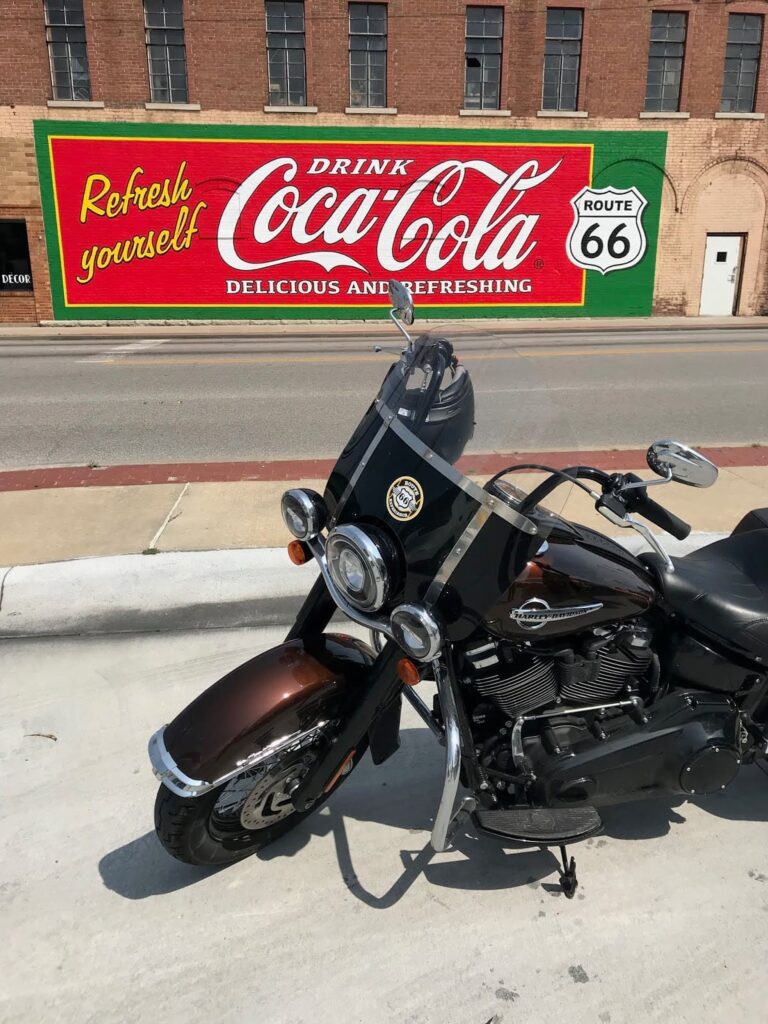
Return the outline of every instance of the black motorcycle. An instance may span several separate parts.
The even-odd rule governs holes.
[[[733,781],[741,764],[767,756],[768,684],[768,509],[748,514],[731,536],[673,561],[637,515],[682,540],[691,527],[648,497],[650,486],[675,481],[703,488],[715,482],[718,469],[698,452],[673,441],[657,441],[647,453],[654,480],[582,466],[560,470],[536,464],[511,465],[481,486],[455,468],[476,424],[472,379],[444,337],[408,337],[414,309],[407,288],[393,281],[391,316],[408,343],[337,461],[322,496],[305,488],[286,491],[281,503],[293,563],[316,561],[321,571],[284,643],[242,665],[217,682],[150,739],[149,752],[160,785],[154,821],[161,843],[176,858],[196,865],[220,865],[241,859],[283,835],[324,802],[369,750],[376,765],[397,751],[403,696],[445,748],[445,780],[432,834],[432,846],[442,852],[469,817],[478,831],[508,842],[561,847],[563,892],[573,897],[578,880],[565,846],[601,830],[600,807],[641,798],[699,795],[722,790]],[[562,484],[587,490],[598,512],[615,525],[637,529],[654,551],[637,558],[611,539],[547,510],[542,503]],[[372,631],[373,644],[325,631],[337,609]],[[546,473],[543,482],[526,492],[511,481],[518,471]],[[437,684],[432,708],[420,698],[417,685],[427,678]]]

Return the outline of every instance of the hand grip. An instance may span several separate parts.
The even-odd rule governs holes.
[[[668,510],[646,496],[635,508],[636,512],[663,530],[669,533],[678,540],[683,540],[687,538],[691,531],[690,525]]]

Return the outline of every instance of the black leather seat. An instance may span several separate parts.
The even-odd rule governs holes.
[[[684,557],[674,559],[675,573],[668,572],[658,554],[644,554],[641,559],[653,570],[659,581],[666,601],[676,612],[705,631],[762,659],[768,659],[768,529],[759,529],[732,536],[704,547]]]

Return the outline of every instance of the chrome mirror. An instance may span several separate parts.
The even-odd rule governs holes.
[[[392,279],[389,283],[389,295],[392,308],[391,316],[410,327],[414,322],[414,304],[410,291],[406,285],[399,281]]]
[[[652,471],[657,474],[687,485],[703,488],[713,485],[718,478],[718,469],[713,463],[696,450],[674,440],[661,440],[652,444],[647,451],[647,462]]]
[[[402,282],[395,280],[391,280],[388,287],[391,306],[390,317],[398,330],[408,343],[409,349],[413,344],[412,339],[403,325],[411,326],[414,321],[414,304],[409,288]]]

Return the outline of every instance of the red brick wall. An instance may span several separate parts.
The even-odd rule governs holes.
[[[0,105],[41,104],[52,96],[42,1],[38,3],[27,0],[0,0]]]
[[[719,107],[728,14],[767,12],[761,0],[737,0],[727,5],[651,2],[631,8],[611,0],[555,0],[560,6],[579,6],[585,10],[580,107],[596,117],[634,117],[643,107],[650,19],[652,8],[689,11],[689,27],[681,107],[695,116],[711,116]],[[259,110],[268,102],[264,0],[185,0],[185,14],[190,100],[212,110]],[[389,0],[389,45],[388,104],[405,114],[454,116],[463,104],[465,3],[460,0],[433,0],[426,6],[410,0]],[[116,108],[143,106],[149,96],[142,0],[84,0],[93,98]],[[0,0],[0,69],[0,105],[43,104],[51,95],[42,0]],[[306,0],[308,103],[328,112],[341,112],[349,105],[347,0]],[[502,107],[521,117],[533,116],[540,107],[546,7],[500,1],[505,11],[503,52]],[[768,98],[768,73],[759,78],[757,110],[765,109]]]

